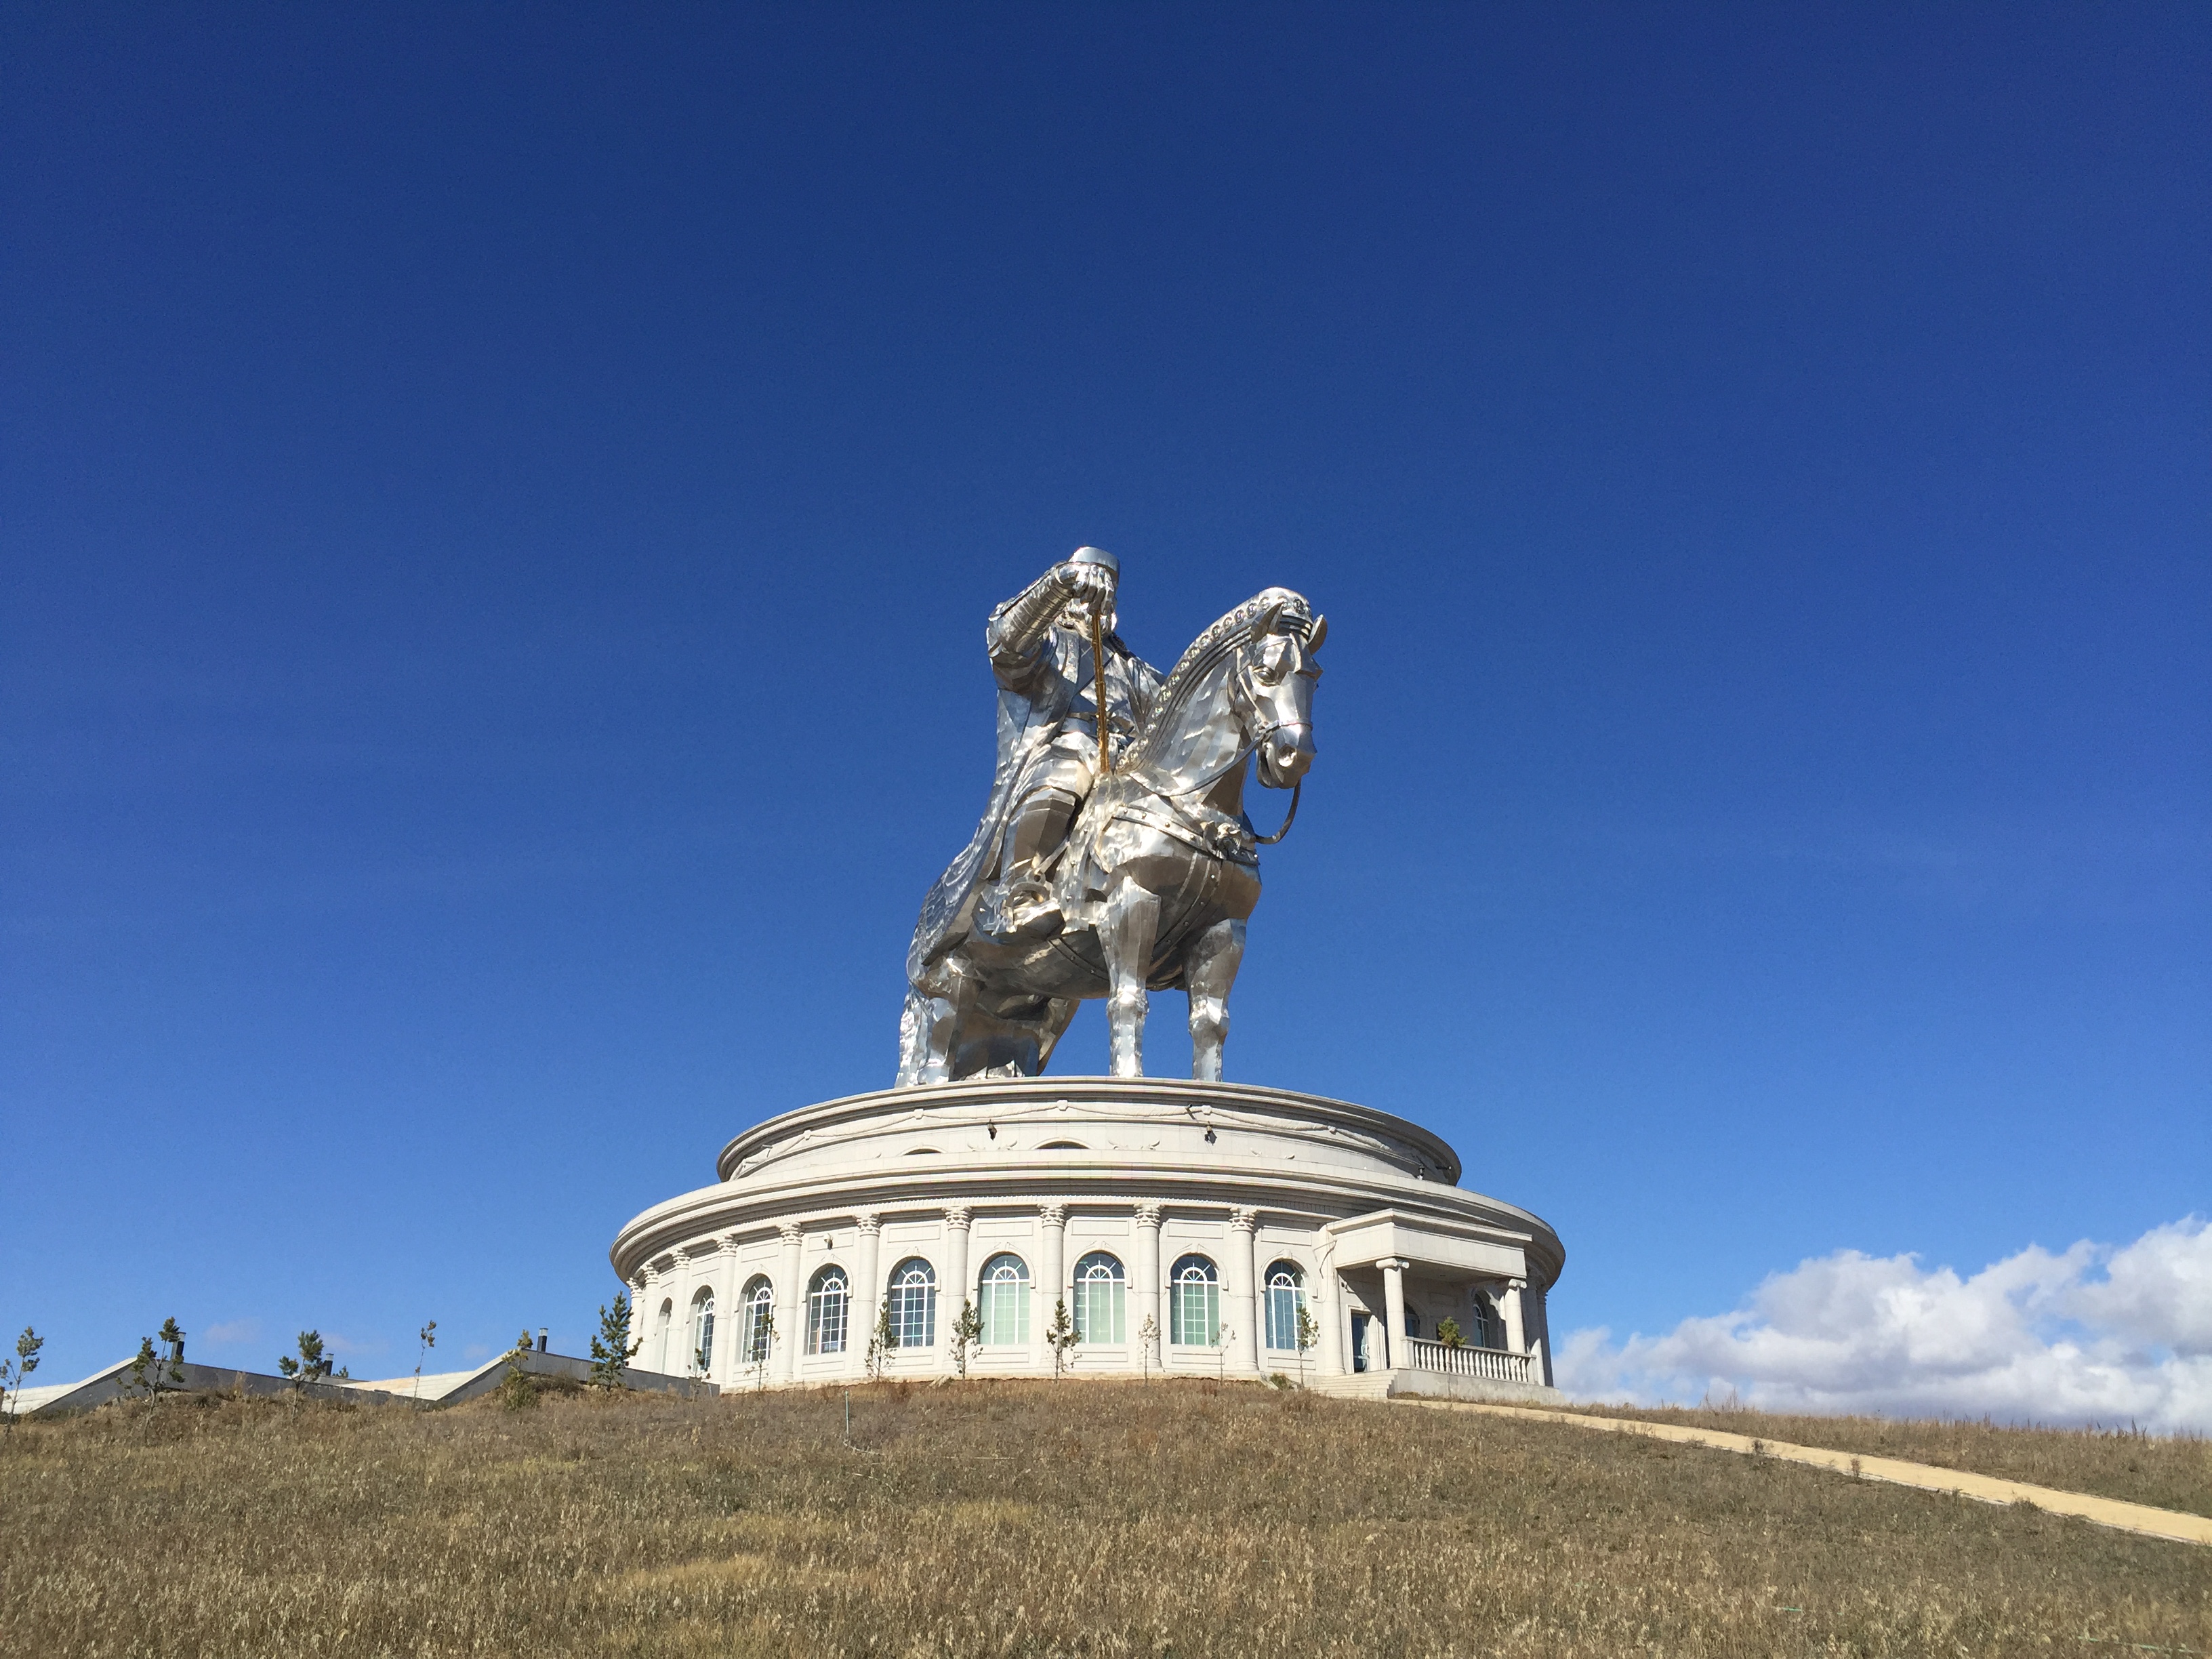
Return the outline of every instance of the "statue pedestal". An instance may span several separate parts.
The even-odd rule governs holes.
[[[731,1140],[718,1158],[719,1183],[666,1200],[628,1223],[611,1250],[615,1270],[634,1287],[643,1368],[680,1372],[708,1332],[708,1376],[726,1386],[842,1383],[871,1374],[870,1335],[889,1322],[896,1345],[878,1347],[873,1371],[887,1376],[994,1375],[1049,1375],[1059,1310],[1080,1334],[1062,1358],[1074,1375],[1160,1374],[1383,1383],[1396,1393],[1501,1390],[1500,1398],[1553,1398],[1544,1300],[1565,1260],[1557,1234],[1531,1212],[1458,1187],[1460,1161],[1447,1143],[1413,1122],[1368,1107],[1272,1088],[1168,1079],[1050,1077],[881,1091],[814,1104],[766,1121]],[[982,1314],[982,1340],[960,1352],[955,1328],[968,1304]]]

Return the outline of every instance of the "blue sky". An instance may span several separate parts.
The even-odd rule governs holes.
[[[1079,542],[1121,556],[1124,635],[1164,667],[1212,617],[1269,583],[1301,589],[1332,619],[1316,765],[1296,833],[1268,858],[1228,1054],[1231,1076],[1372,1102],[1443,1131],[1479,1187],[1545,1214],[1569,1247],[1553,1327],[1654,1333],[1739,1305],[1764,1277],[1842,1250],[1976,1270],[2029,1247],[2127,1242],[2212,1207],[2212,880],[2208,880],[2212,24],[2201,9],[734,9],[691,5],[606,12],[13,9],[0,29],[0,1324],[49,1333],[46,1381],[106,1363],[173,1311],[206,1359],[266,1365],[304,1325],[335,1335],[356,1376],[408,1369],[426,1317],[455,1359],[544,1323],[573,1352],[613,1285],[604,1251],[629,1214],[711,1176],[714,1150],[758,1117],[890,1080],[903,947],[921,896],[983,805],[992,734],[983,615]],[[1062,1069],[1103,1068],[1095,1007],[1062,1048]]]

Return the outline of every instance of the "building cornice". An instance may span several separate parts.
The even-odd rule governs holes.
[[[1206,1212],[1226,1224],[1240,1207],[1328,1226],[1385,1210],[1488,1237],[1523,1249],[1541,1283],[1555,1282],[1564,1265],[1564,1251],[1553,1229],[1533,1213],[1486,1195],[1427,1182],[1382,1182],[1373,1176],[1317,1169],[1297,1173],[1236,1167],[1242,1160],[1224,1158],[1200,1163],[1164,1160],[1133,1167],[1126,1158],[1095,1170],[945,1162],[918,1170],[829,1172],[805,1180],[774,1183],[727,1182],[673,1197],[634,1218],[617,1235],[610,1255],[618,1275],[706,1231],[772,1231],[800,1217],[815,1223],[875,1212],[884,1218],[945,1218],[948,1206],[963,1210],[1031,1209],[1056,1204],[1077,1211],[1160,1206],[1170,1215]]]
[[[980,1129],[1063,1121],[1068,1113],[1089,1108],[1132,1118],[1193,1122],[1212,1129],[1244,1127],[1346,1141],[1401,1165],[1422,1178],[1454,1185],[1462,1174],[1459,1157],[1444,1139],[1409,1120],[1365,1105],[1260,1085],[1160,1079],[1064,1077],[994,1080],[875,1091],[803,1107],[755,1124],[726,1144],[717,1159],[717,1175],[725,1181],[748,1177],[794,1152],[906,1127]]]

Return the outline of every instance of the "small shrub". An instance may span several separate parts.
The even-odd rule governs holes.
[[[602,1389],[620,1389],[627,1388],[625,1373],[629,1361],[642,1346],[642,1339],[630,1340],[632,1310],[627,1293],[618,1292],[611,1308],[603,1304],[599,1310],[599,1333],[590,1340],[591,1381]]]
[[[1055,1381],[1073,1362],[1073,1352],[1079,1339],[1073,1327],[1065,1298],[1056,1300],[1054,1319],[1046,1334],[1046,1341],[1051,1351]]]
[[[880,1380],[890,1355],[898,1346],[896,1329],[892,1322],[887,1295],[881,1302],[877,1319],[870,1334],[865,1358],[866,1374],[871,1381]]]
[[[303,1384],[326,1378],[332,1373],[333,1361],[325,1352],[323,1340],[316,1329],[299,1333],[297,1342],[297,1358],[289,1355],[280,1356],[277,1361],[278,1370],[293,1382],[295,1395]]]
[[[15,1343],[15,1359],[0,1362],[0,1418],[12,1427],[16,1417],[21,1389],[29,1374],[38,1369],[40,1352],[45,1342],[27,1324]]]
[[[517,1344],[505,1356],[506,1370],[495,1393],[502,1406],[510,1412],[535,1407],[539,1402],[539,1393],[526,1367],[526,1356],[532,1350],[530,1333],[526,1329],[519,1336]]]
[[[980,1310],[972,1301],[963,1301],[962,1311],[951,1328],[951,1354],[958,1376],[964,1379],[967,1374],[970,1353],[981,1341],[982,1322]]]

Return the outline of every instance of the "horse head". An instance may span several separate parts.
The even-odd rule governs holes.
[[[1273,788],[1290,788],[1303,778],[1316,755],[1311,721],[1312,695],[1322,672],[1315,658],[1328,632],[1326,617],[1311,617],[1302,598],[1286,592],[1255,617],[1230,680],[1231,700],[1247,738],[1257,753],[1257,771],[1261,784]]]
[[[1217,620],[1186,651],[1158,695],[1145,726],[1116,765],[1115,775],[1156,793],[1177,799],[1213,787],[1257,750],[1261,781],[1271,787],[1289,788],[1300,780],[1314,757],[1310,703],[1320,671],[1314,659],[1327,629],[1303,597],[1285,588],[1269,588]]]

